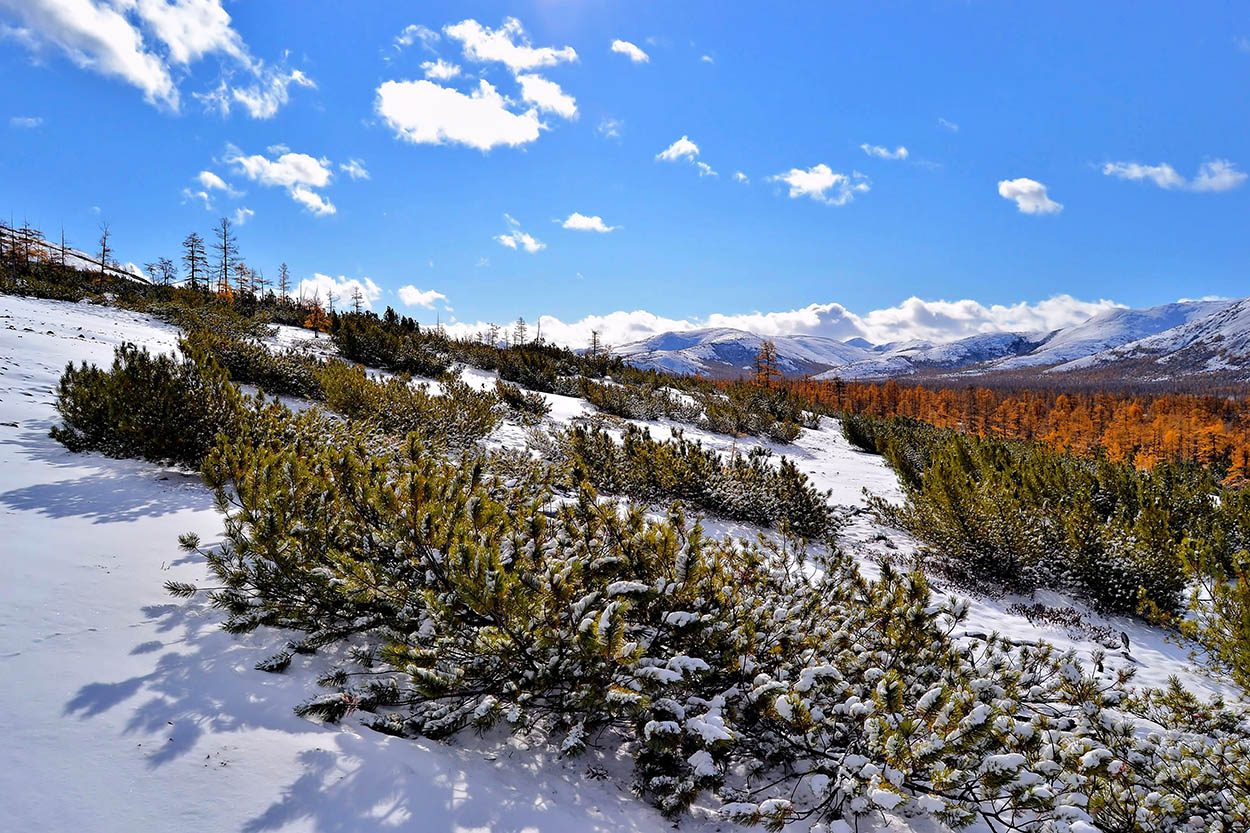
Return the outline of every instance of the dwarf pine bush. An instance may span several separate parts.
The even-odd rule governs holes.
[[[547,400],[539,393],[531,391],[526,391],[517,386],[498,379],[495,390],[501,401],[513,414],[528,422],[536,422],[547,416],[551,412],[551,407]]]

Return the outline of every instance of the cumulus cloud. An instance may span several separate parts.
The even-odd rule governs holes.
[[[319,159],[303,153],[284,152],[275,159],[270,159],[261,154],[245,155],[237,148],[229,145],[223,161],[234,166],[239,173],[261,185],[284,188],[294,200],[318,215],[327,215],[336,213],[336,207],[314,189],[325,188],[333,177],[330,160],[323,158]]]
[[[789,197],[794,198],[808,197],[830,205],[841,206],[853,200],[855,194],[870,191],[870,182],[861,174],[854,172],[850,175],[835,172],[825,164],[821,163],[807,169],[793,168],[789,171],[770,177],[771,181],[782,182],[789,186]]]
[[[468,95],[424,80],[412,81],[387,81],[377,88],[376,110],[401,139],[420,144],[460,143],[485,151],[499,145],[515,147],[535,141],[546,126],[538,117],[536,107],[520,114],[510,111],[505,100],[488,81],[480,80],[478,88]]]
[[[710,64],[714,64],[715,62],[713,58],[709,55],[705,54],[700,57],[701,62]]]
[[[1059,213],[1063,208],[1062,204],[1050,199],[1045,185],[1029,178],[1018,178],[1011,180],[1003,180],[998,183],[998,192],[1003,198],[1015,201],[1021,213],[1032,214],[1048,214]]]
[[[228,77],[239,69],[254,81],[236,90],[224,83],[218,91],[203,96],[227,113],[231,99],[244,104],[255,118],[269,118],[288,98],[287,88],[293,83],[311,85],[301,72],[274,71],[252,56],[219,0],[114,0],[108,4],[89,0],[0,0],[0,8],[13,12],[22,21],[20,40],[36,52],[49,47],[58,49],[79,67],[121,80],[141,90],[148,103],[177,112],[182,102],[175,78],[191,64],[212,54],[230,61],[222,68]]]
[[[36,128],[42,125],[44,121],[42,117],[13,116],[9,120],[10,126],[15,128],[30,129]]]
[[[699,147],[684,134],[680,139],[674,142],[667,148],[656,155],[656,160],[669,161],[678,161],[684,159],[692,161],[700,152]]]
[[[1220,192],[1234,189],[1246,181],[1247,174],[1239,170],[1234,163],[1222,158],[1202,163],[1192,180],[1187,180],[1168,164],[1146,165],[1135,162],[1108,162],[1103,165],[1102,174],[1129,181],[1150,182],[1159,187],[1170,190],[1183,189],[1200,192]]]
[[[1080,323],[1095,314],[1121,306],[1109,300],[1084,301],[1063,294],[1038,302],[988,306],[972,300],[930,301],[912,297],[895,306],[859,315],[836,303],[812,304],[802,308],[780,312],[733,314],[715,313],[704,318],[678,319],[663,317],[645,310],[619,311],[566,322],[552,316],[540,317],[544,336],[555,343],[576,348],[588,345],[592,329],[599,331],[604,342],[618,346],[664,332],[678,332],[709,327],[727,327],[744,330],[768,337],[787,335],[816,335],[842,340],[861,338],[879,344],[917,339],[942,343],[978,334],[1005,331],[1046,332]],[[486,322],[462,323],[449,327],[453,335],[470,336],[489,327]]]
[[[612,52],[626,55],[633,63],[644,63],[649,62],[649,55],[644,51],[633,43],[619,39],[612,41],[611,48]]]
[[[900,145],[896,149],[892,151],[885,147],[863,143],[860,147],[867,155],[888,160],[903,160],[908,158],[909,153],[906,147]]]
[[[422,63],[421,67],[426,78],[438,81],[447,81],[461,74],[461,67],[440,58],[435,61],[427,61]]]
[[[515,77],[521,86],[523,100],[534,105],[541,111],[553,113],[569,120],[576,119],[578,113],[575,100],[572,96],[565,94],[558,84],[535,74],[520,74]]]
[[[444,27],[443,32],[451,39],[460,42],[466,58],[477,62],[501,62],[515,73],[577,60],[577,52],[571,47],[533,47],[520,21],[513,17],[507,17],[499,28],[492,30],[471,19]]]
[[[413,307],[418,306],[434,310],[435,302],[441,300],[446,305],[447,296],[440,292],[433,290],[421,290],[412,284],[399,288],[398,293],[399,298],[406,306]]]
[[[510,229],[509,232],[495,236],[495,240],[505,247],[515,250],[523,250],[531,254],[537,253],[547,245],[521,229],[519,222],[509,215],[505,213],[504,218]]]
[[[293,298],[310,301],[317,301],[326,306],[330,305],[332,298],[335,309],[345,309],[350,305],[354,290],[359,290],[363,309],[372,309],[372,303],[381,297],[382,289],[371,278],[348,278],[344,276],[334,277],[320,273],[315,273],[312,277],[301,280],[292,290],[290,294]]]
[[[733,179],[737,182],[745,184],[749,184],[749,179],[746,174],[740,171],[736,171],[733,175]]]
[[[577,212],[572,212],[562,223],[562,228],[573,230],[607,233],[619,228],[619,226],[606,225],[600,216],[587,216]]]

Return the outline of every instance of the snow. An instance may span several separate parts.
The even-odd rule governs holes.
[[[298,719],[291,708],[316,692],[313,681],[329,661],[297,654],[286,674],[257,672],[252,666],[280,650],[289,636],[269,630],[234,637],[219,630],[220,616],[201,599],[174,600],[161,589],[167,580],[198,582],[207,576],[202,560],[178,550],[177,535],[195,531],[207,545],[219,537],[222,524],[206,489],[189,473],[90,454],[73,455],[49,438],[57,379],[68,361],[110,365],[114,346],[128,340],[161,352],[175,349],[177,330],[152,318],[114,308],[0,296],[0,542],[0,671],[8,683],[0,688],[0,731],[9,755],[0,773],[0,830],[163,831],[173,829],[273,831],[408,830],[644,831],[668,828],[658,813],[627,793],[628,765],[592,757],[594,763],[620,775],[603,782],[585,778],[586,758],[563,758],[515,739],[470,736],[455,745],[391,738],[363,728],[355,716],[333,727]],[[847,517],[839,542],[871,576],[879,560],[912,554],[917,544],[901,531],[881,528],[865,510],[865,490],[896,503],[904,498],[896,478],[882,460],[848,445],[835,420],[825,419],[787,447],[752,438],[731,438],[666,421],[642,422],[661,440],[677,428],[723,454],[763,445],[793,460]],[[1236,693],[1190,666],[1186,647],[1167,641],[1161,631],[1137,620],[1100,616],[1053,592],[1030,600],[970,598],[966,639],[996,631],[1017,642],[1045,639],[1084,658],[1100,646],[1082,634],[1035,626],[1007,610],[1014,600],[1075,607],[1090,623],[1128,632],[1131,650],[1107,652],[1105,675],[1132,666],[1139,685],[1163,686],[1173,673],[1199,693]],[[684,729],[711,744],[731,737],[714,703],[706,713],[685,718]],[[556,426],[595,413],[581,399],[545,394]],[[635,674],[672,678],[706,669],[696,659],[675,656],[666,667],[638,667]],[[525,447],[526,428],[508,421],[490,438],[493,446]],[[876,830],[936,829],[924,821],[887,815],[873,815]],[[682,830],[733,829],[710,808],[702,808]],[[707,533],[754,537],[761,529],[708,517]],[[278,328],[278,344],[327,343],[295,328]],[[478,388],[494,386],[496,374],[465,367],[463,379]],[[899,794],[883,789],[872,800],[885,809]],[[828,671],[814,667],[797,682],[800,689]]]

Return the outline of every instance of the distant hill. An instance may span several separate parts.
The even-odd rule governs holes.
[[[1050,332],[989,332],[945,343],[914,341],[874,346],[860,337],[846,341],[803,334],[774,336],[780,368],[785,375],[848,379],[1002,377],[1025,382],[1029,377],[1078,380],[1082,378],[1147,382],[1190,381],[1200,377],[1223,383],[1250,381],[1250,299],[1185,301],[1141,309],[1116,309],[1102,312],[1077,325]],[[633,365],[679,374],[700,374],[714,378],[735,378],[749,373],[763,336],[734,328],[708,328],[661,334],[620,347],[615,351]]]

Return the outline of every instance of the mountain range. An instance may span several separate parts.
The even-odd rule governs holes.
[[[1142,309],[1117,308],[1099,313],[1079,324],[1049,332],[987,332],[944,343],[919,340],[876,345],[859,338],[843,341],[823,336],[799,334],[766,337],[734,328],[710,328],[662,333],[615,349],[629,364],[676,374],[699,374],[714,378],[734,378],[751,373],[758,350],[766,338],[776,346],[779,368],[785,376],[874,380],[905,377],[939,379],[989,376],[1007,380],[1044,379],[1057,382],[1090,380],[1144,383],[1236,383],[1250,380],[1250,298],[1176,302]]]

